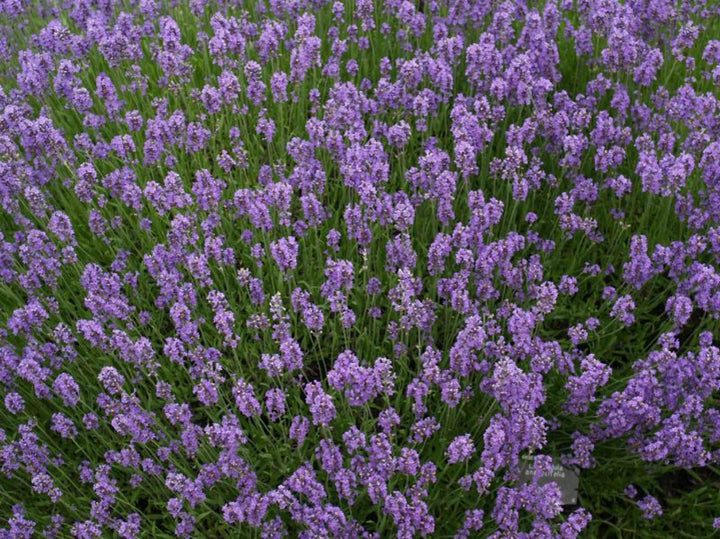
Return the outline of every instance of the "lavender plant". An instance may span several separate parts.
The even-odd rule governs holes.
[[[466,0],[188,0],[3,0],[0,11],[0,538],[266,537],[558,537],[678,534],[708,538],[720,523],[720,7],[704,0],[569,0],[482,2]],[[562,484],[544,480],[557,462],[580,473],[577,504],[563,505]],[[533,462],[529,481],[523,480],[525,462]]]

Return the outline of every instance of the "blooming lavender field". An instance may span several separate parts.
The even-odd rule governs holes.
[[[720,8],[713,0],[625,0],[344,0],[1,0],[0,10],[0,538],[281,537],[710,537],[720,525]]]

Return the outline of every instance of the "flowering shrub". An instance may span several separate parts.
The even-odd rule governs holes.
[[[0,538],[45,537],[479,537],[564,537],[681,528],[708,537],[718,525],[720,446],[720,100],[720,13],[713,1],[613,0],[472,2],[463,0],[368,0],[174,1],[6,0],[0,4]],[[562,505],[562,485],[544,480],[556,461],[580,471],[578,504]],[[530,481],[521,480],[521,466],[536,455]]]

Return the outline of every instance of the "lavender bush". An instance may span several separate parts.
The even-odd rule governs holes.
[[[720,266],[720,9],[706,0],[569,0],[484,2],[471,0],[270,0],[266,1],[1,0],[0,19],[0,538],[49,537],[555,537],[681,534],[707,538],[720,526]],[[578,503],[564,505],[561,484],[542,479],[558,465],[580,472]]]

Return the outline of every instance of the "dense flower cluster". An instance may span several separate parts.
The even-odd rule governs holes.
[[[695,469],[695,477],[708,477],[720,462],[720,98],[720,11],[702,0],[550,0],[546,2],[445,0],[93,1],[0,1],[0,537],[283,537],[576,537],[593,524],[593,491],[581,484],[578,506],[563,506],[560,486],[540,480],[557,459],[586,473],[620,462],[643,473],[601,496],[613,496],[653,523],[665,517],[665,499],[652,474]],[[520,480],[521,460],[536,454],[533,480]]]

